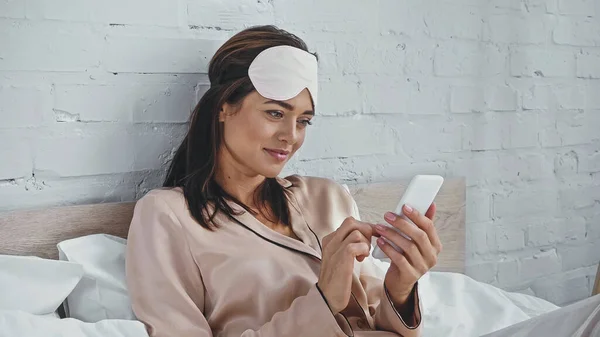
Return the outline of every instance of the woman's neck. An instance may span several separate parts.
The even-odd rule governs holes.
[[[257,174],[251,175],[240,168],[240,164],[235,162],[235,160],[225,153],[219,155],[218,167],[215,177],[216,182],[220,185],[223,190],[247,206],[253,208],[257,207],[259,205],[254,205],[254,198],[255,192],[259,185],[265,181],[265,177]]]

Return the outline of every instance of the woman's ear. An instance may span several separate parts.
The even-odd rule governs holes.
[[[219,112],[219,122],[224,122],[227,114],[228,109],[228,105],[226,102],[221,108]]]
[[[234,108],[231,104],[225,103],[224,103],[221,108],[219,112],[219,122],[224,122],[228,116],[234,114]]]

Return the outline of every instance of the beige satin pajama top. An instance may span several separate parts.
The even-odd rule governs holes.
[[[375,277],[372,261],[356,262],[351,299],[346,309],[334,316],[316,286],[321,264],[321,239],[332,232],[349,216],[359,217],[356,205],[350,194],[340,185],[329,179],[310,177],[291,176],[285,179],[278,178],[279,183],[290,192],[290,211],[292,228],[300,241],[274,231],[262,224],[252,215],[246,211],[233,220],[221,214],[217,215],[216,221],[220,228],[210,231],[200,226],[190,215],[181,189],[154,189],[137,202],[128,237],[126,268],[128,288],[136,317],[145,324],[151,337],[262,337],[395,336],[416,337],[420,335],[421,317],[418,287],[415,287],[414,326],[408,326],[400,316],[387,295],[382,280]],[[244,209],[232,203],[238,211]]]

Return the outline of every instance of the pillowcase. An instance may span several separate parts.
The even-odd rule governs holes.
[[[79,264],[30,256],[22,256],[0,255],[0,287],[2,294],[0,298],[0,310],[18,310],[36,315],[46,315],[53,314],[76,286],[83,276],[83,267]]]
[[[95,234],[62,241],[57,245],[60,259],[77,263],[83,266],[84,273],[80,282],[68,296],[66,301],[65,310],[67,317],[75,318],[85,322],[94,323],[104,319],[126,319],[131,320],[135,319],[131,306],[126,284],[125,267],[126,239],[106,234]]]

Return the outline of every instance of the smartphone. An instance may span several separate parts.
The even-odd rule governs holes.
[[[403,213],[402,208],[406,203],[421,214],[425,214],[433,202],[439,191],[444,181],[443,177],[436,175],[416,175],[411,180],[407,188],[401,198],[394,212],[396,214],[411,223],[412,223]],[[375,240],[373,240],[374,246],[372,253],[372,257],[382,260],[389,260],[389,257],[380,249]],[[401,248],[388,240],[385,240],[391,245],[400,252],[402,252]],[[384,221],[382,224],[395,229],[396,228]],[[410,238],[403,233],[396,229],[401,235],[410,240]]]

